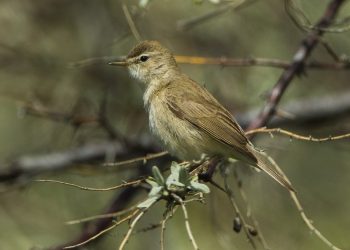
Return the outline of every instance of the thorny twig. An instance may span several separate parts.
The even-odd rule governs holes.
[[[261,112],[258,117],[254,122],[253,121],[247,129],[250,130],[265,126],[268,121],[273,116],[276,107],[281,99],[283,94],[295,76],[300,75],[304,69],[304,65],[306,60],[310,55],[313,50],[318,43],[320,38],[325,32],[321,30],[317,30],[309,33],[306,38],[302,41],[300,46],[294,56],[291,66],[286,69],[282,74],[277,82],[273,88],[266,104]],[[328,6],[324,14],[314,27],[325,28],[331,24],[341,6],[345,1],[343,0],[332,0]]]
[[[288,136],[295,139],[307,141],[318,142],[324,142],[337,140],[346,139],[350,138],[350,133],[345,134],[336,136],[330,136],[322,138],[316,138],[310,135],[309,136],[305,136],[294,133],[280,128],[268,128],[264,127],[262,128],[254,129],[249,131],[244,134],[249,135],[260,133],[268,133],[272,135],[272,133],[277,133]]]

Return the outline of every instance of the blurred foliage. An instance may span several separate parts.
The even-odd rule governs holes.
[[[48,152],[68,148],[86,142],[107,140],[109,135],[93,124],[83,126],[77,130],[68,124],[23,114],[20,107],[25,103],[33,103],[59,112],[89,115],[96,115],[104,95],[108,94],[107,115],[116,131],[125,137],[137,139],[148,133],[147,117],[142,104],[142,86],[129,78],[125,69],[118,69],[102,64],[80,67],[70,67],[69,63],[92,57],[124,55],[136,44],[122,10],[123,1],[113,0],[88,1],[80,0],[39,0],[35,1],[1,0],[0,5],[0,120],[0,159],[5,163],[21,155]],[[149,1],[144,8],[139,7],[140,1],[125,1],[142,38],[158,40],[178,55],[276,58],[290,60],[305,34],[296,27],[284,11],[283,0],[260,0],[237,11],[229,11],[185,31],[178,30],[176,25],[179,20],[195,17],[213,10],[219,6],[209,2],[157,0]],[[296,188],[307,212],[321,231],[338,245],[346,249],[350,247],[350,242],[347,235],[350,227],[350,197],[349,140],[319,144],[295,141],[282,138],[259,137],[258,144],[267,149],[286,172]],[[34,246],[44,247],[66,242],[79,233],[80,226],[65,226],[63,222],[72,219],[101,213],[108,205],[108,201],[115,195],[111,192],[90,193],[55,184],[33,183],[24,188],[0,194],[0,248],[8,250],[28,249]],[[317,238],[310,234],[285,191],[263,174],[245,176],[243,182],[248,194],[248,200],[268,242],[272,249],[327,249]],[[233,112],[241,112],[264,105],[263,95],[273,86],[281,73],[281,69],[261,67],[232,67],[181,65],[182,69],[194,79],[203,84],[224,104]],[[244,235],[234,233],[232,229],[233,212],[226,197],[212,187],[206,205],[191,204],[188,209],[193,232],[201,249],[251,249]],[[331,71],[309,70],[306,76],[294,80],[283,98],[282,104],[295,99],[326,95],[346,91],[349,87],[349,71]],[[130,172],[99,174],[70,171],[65,173],[50,174],[51,178],[60,179],[88,186],[111,186],[128,177]],[[177,214],[166,226],[166,249],[191,249],[183,224],[182,216]],[[342,133],[350,129],[349,120],[340,119],[309,126],[288,129],[316,136]],[[159,249],[159,229],[147,232],[133,235],[127,249]],[[127,228],[119,227],[101,240],[89,245],[87,249],[115,249]],[[312,22],[318,21],[329,1],[323,0],[309,0],[298,2]],[[348,33],[327,34],[326,39],[337,53],[350,55],[350,37]],[[158,205],[140,221],[143,226],[160,221],[164,207]],[[328,61],[332,60],[323,47],[318,46],[311,58]],[[350,4],[346,3],[342,9],[339,18],[344,17],[350,12]]]

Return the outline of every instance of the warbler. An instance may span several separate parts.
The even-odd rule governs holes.
[[[109,65],[126,66],[133,77],[141,81],[145,86],[145,91],[143,97],[144,105],[149,115],[150,130],[163,142],[167,150],[172,154],[183,160],[190,160],[199,159],[203,153],[211,157],[234,158],[264,171],[278,182],[289,190],[295,191],[290,182],[280,171],[276,166],[274,161],[264,152],[255,148],[231,114],[213,96],[208,90],[201,86],[180,70],[172,53],[156,41],[142,41],[134,47],[124,59],[110,62]]]

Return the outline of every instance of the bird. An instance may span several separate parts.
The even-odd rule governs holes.
[[[108,63],[111,65],[127,67],[131,76],[139,80],[145,87],[143,98],[145,108],[148,112],[150,129],[153,134],[158,137],[170,154],[175,156],[182,160],[193,160],[198,159],[204,154],[210,157],[233,158],[243,162],[265,172],[280,184],[289,190],[294,191],[291,183],[276,165],[273,159],[263,151],[256,148],[246,136],[243,130],[228,110],[204,87],[193,80],[187,75],[181,72],[171,51],[163,47],[158,41],[146,40],[139,43],[130,51],[126,57],[114,60]]]

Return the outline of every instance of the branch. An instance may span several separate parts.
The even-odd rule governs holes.
[[[11,163],[8,168],[0,171],[0,182],[12,182],[20,178],[22,180],[31,176],[45,172],[61,170],[65,169],[70,166],[75,164],[99,161],[103,161],[107,159],[115,158],[117,156],[124,155],[128,153],[126,149],[121,146],[119,142],[107,142],[99,144],[91,144],[68,150],[64,151],[45,154],[34,156],[23,156]]]
[[[286,69],[290,68],[293,64],[290,62],[285,60],[265,58],[238,58],[216,57],[212,57],[190,56],[177,55],[175,56],[177,63],[183,64],[202,65],[214,65],[227,66],[242,67],[255,66],[272,67]],[[335,63],[331,63],[315,61],[305,62],[304,68],[322,70],[350,70],[350,62],[344,61],[340,61]]]
[[[287,69],[283,72],[278,81],[273,88],[267,102],[265,106],[257,118],[248,126],[248,130],[250,130],[265,126],[274,114],[277,106],[282,96],[292,80],[293,80],[295,76],[299,75],[303,72],[306,59],[308,59],[311,53],[319,41],[319,39],[324,33],[323,28],[325,28],[331,24],[341,6],[346,0],[332,0],[328,6],[323,16],[317,23],[315,27],[321,30],[314,30],[308,34],[306,38],[302,41],[299,48],[295,54],[291,64]]]
[[[31,155],[21,157],[9,164],[8,168],[0,168],[0,182],[5,182],[14,181],[27,178],[41,173],[56,170],[63,170],[75,164],[80,163],[92,162],[95,160],[105,161],[107,153],[115,151],[117,157],[124,157],[131,154],[147,154],[145,156],[134,158],[129,160],[112,163],[105,163],[105,166],[119,166],[139,162],[143,162],[166,155],[166,153],[162,152],[155,154],[148,153],[157,151],[157,147],[153,144],[152,140],[147,139],[143,142],[134,142],[129,140],[127,144],[128,148],[123,148],[119,142],[107,142],[102,145],[91,144],[68,150],[56,153],[43,154],[35,156]],[[337,117],[343,117],[350,113],[350,91],[345,93],[325,96],[303,100],[292,101],[281,108],[288,113],[292,114],[292,119],[275,115],[268,124],[272,126],[279,126],[282,124],[297,124],[317,121],[318,125],[320,120],[325,120]],[[252,110],[235,116],[242,127],[246,127],[254,118],[258,114],[258,110]],[[66,120],[66,114],[56,112],[47,110],[35,110],[35,111],[46,115],[57,117],[63,117],[62,120]]]
[[[139,32],[138,31],[134,22],[126,4],[122,4],[122,8],[126,19],[130,29],[135,39],[139,42],[142,40]]]
[[[55,247],[49,248],[52,250],[60,250],[67,246],[71,246],[74,245],[79,244],[88,240],[92,237],[111,226],[112,218],[108,217],[99,219],[94,223],[88,223],[84,224],[82,231],[76,238],[71,241]],[[114,213],[117,211],[122,211],[137,194],[141,191],[141,187],[128,187],[121,192],[117,194],[115,198],[111,202],[106,212],[107,213]],[[133,176],[133,178],[137,178],[141,175],[138,173]],[[134,210],[137,211],[139,210]]]
[[[250,135],[260,133],[268,133],[272,135],[272,133],[277,133],[288,136],[295,139],[307,141],[318,142],[324,142],[337,140],[346,139],[350,138],[350,133],[345,134],[336,136],[330,136],[322,138],[316,138],[310,135],[308,136],[299,135],[283,129],[279,128],[274,128],[268,129],[270,128],[263,127],[246,132],[246,135]]]
[[[292,118],[288,117],[280,116],[276,115],[270,118],[269,123],[268,121],[269,126],[274,126],[276,127],[282,125],[296,125],[304,123],[308,123],[317,122],[317,126],[320,121],[324,121],[329,119],[333,119],[337,117],[344,117],[350,114],[350,92],[346,92],[344,93],[337,93],[333,95],[328,95],[310,98],[302,100],[298,100],[292,101],[281,107],[281,110],[285,111],[286,113],[291,114]],[[238,115],[236,117],[241,126],[245,128],[250,124],[259,113],[259,109],[255,109]]]
[[[181,30],[182,31],[188,30],[201,23],[215,17],[219,16],[219,15],[231,10],[238,10],[256,1],[253,0],[249,1],[245,0],[241,0],[239,1],[234,1],[230,3],[222,5],[217,8],[202,15],[197,16],[186,19],[179,20],[177,23],[177,29]]]

